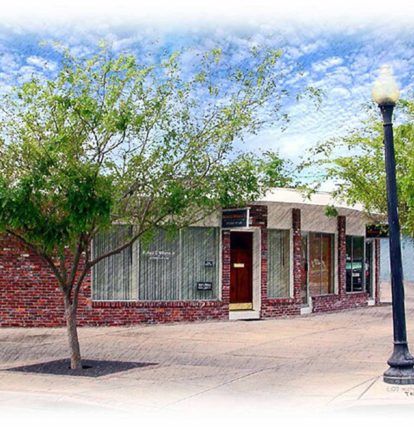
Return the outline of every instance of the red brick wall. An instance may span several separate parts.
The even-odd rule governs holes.
[[[0,245],[0,326],[49,327],[64,326],[64,319],[63,300],[56,281],[48,266],[36,255],[29,252],[12,238],[1,237]],[[228,319],[229,277],[226,276],[226,261],[223,264],[223,301],[163,301],[151,302],[145,301],[115,302],[91,301],[91,282],[89,274],[83,284],[79,299],[78,320],[78,325],[129,325],[143,322],[148,323],[158,323],[180,321],[189,321],[211,319]],[[227,259],[229,252],[229,237],[223,235],[223,260]]]
[[[86,314],[83,310],[80,314],[80,325],[127,325],[141,323],[162,323],[182,321],[213,320],[219,319],[224,320],[228,319],[228,304],[218,301],[132,301],[130,302],[93,302],[91,310]]]
[[[6,237],[1,237],[0,243],[0,325],[5,326],[55,326],[63,323],[63,303],[58,291],[57,284],[48,266],[37,256],[29,252],[16,241]]]
[[[0,326],[25,326],[29,327],[46,326],[64,326],[63,301],[55,279],[48,266],[36,255],[29,252],[13,239],[3,236],[0,241]],[[80,296],[78,316],[79,325],[129,325],[143,322],[147,323],[202,320],[211,319],[228,319],[228,314],[230,291],[230,231],[222,231],[222,301],[152,301],[108,302],[91,300],[91,279],[89,274],[86,278]],[[276,299],[267,297],[267,206],[253,205],[250,210],[251,226],[261,227],[261,317],[266,318],[300,314],[301,262],[301,213],[299,209],[292,209],[293,257],[293,298]],[[346,294],[342,291],[341,294],[316,297],[312,298],[314,312],[346,309],[367,304],[367,294]],[[345,218],[338,217],[338,261],[340,277],[345,277],[344,243],[345,229]],[[379,252],[377,252],[376,263],[379,269]],[[379,244],[376,243],[376,250],[379,251]],[[379,299],[379,285],[377,289]],[[344,281],[340,288],[345,286]]]
[[[230,301],[230,289],[231,267],[231,253],[230,249],[231,245],[230,240],[230,231],[222,231],[222,291],[221,298],[223,303],[227,305],[227,314],[228,312],[228,305]]]
[[[330,295],[316,296],[312,297],[312,306],[313,312],[327,312],[331,311],[348,309],[367,305],[368,294],[364,292],[365,293],[355,293],[342,295],[334,294]]]
[[[250,208],[250,223],[249,225],[253,227],[259,227],[263,229],[267,228],[268,209],[266,205],[251,205]]]
[[[300,209],[292,209],[292,219],[293,241],[293,284],[294,294],[293,296],[296,304],[301,304],[301,297],[302,275],[302,271],[301,267],[302,263],[302,246],[301,223],[301,213]]]
[[[337,256],[338,270],[338,292],[341,296],[346,294],[346,217],[342,216],[338,216],[337,220],[338,242],[338,252]]]
[[[267,292],[268,268],[268,262],[267,264],[268,256],[268,233],[266,229],[262,229],[261,232],[261,300],[262,304],[261,305],[262,315],[266,314],[265,313],[265,307],[268,302]]]

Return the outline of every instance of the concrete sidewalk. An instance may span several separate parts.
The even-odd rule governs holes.
[[[383,383],[381,377],[392,349],[391,305],[384,305],[328,314],[260,321],[209,322],[203,323],[143,326],[124,328],[80,328],[81,345],[84,358],[151,363],[151,365],[96,378],[62,376],[4,371],[8,368],[59,359],[67,357],[65,330],[59,329],[0,329],[0,407],[10,410],[47,411],[51,408],[72,412],[111,412],[127,413],[134,411],[167,415],[221,412],[239,414],[266,414],[299,412],[326,413],[393,412],[414,414],[414,386],[390,386]],[[414,285],[408,285],[406,294],[408,334],[414,344]],[[388,299],[384,286],[384,300]]]

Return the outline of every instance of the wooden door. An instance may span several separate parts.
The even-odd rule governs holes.
[[[252,291],[253,267],[252,257],[253,235],[249,232],[231,232],[231,262],[230,303],[234,304],[233,308],[251,308],[253,292]],[[240,307],[236,307],[238,303]]]

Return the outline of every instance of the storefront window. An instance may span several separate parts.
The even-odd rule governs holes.
[[[93,297],[97,300],[194,300],[219,299],[219,229],[211,227],[190,227],[181,231],[174,237],[168,236],[166,232],[159,229],[150,244],[146,245],[137,243],[135,251],[130,248],[120,254],[106,259],[96,265],[93,270]],[[119,243],[124,241],[126,230],[132,230],[121,226],[114,226],[111,232],[98,236],[93,243],[93,250],[96,255],[107,252],[108,248],[117,247]]]
[[[167,234],[164,230],[159,230],[156,234],[151,242],[148,246],[141,244],[139,252],[139,276],[138,280],[139,288],[139,300],[178,300],[180,296],[179,294],[180,242],[179,235],[173,238]]]
[[[316,233],[309,233],[309,292],[311,296],[327,294],[333,293],[333,268],[334,236],[330,234]]]
[[[290,295],[290,234],[289,230],[274,230],[268,229],[268,280],[267,289],[268,297],[273,298],[288,298]]]
[[[130,300],[136,298],[136,288],[132,280],[132,248],[128,248],[119,254],[104,259],[97,264],[93,269],[92,275],[93,279],[93,298],[96,300]],[[120,246],[131,234],[132,230],[130,226],[118,225],[114,225],[111,230],[97,236],[93,241],[93,259]]]
[[[219,228],[208,227],[190,227],[183,230],[181,234],[181,294],[180,299],[186,300],[215,299],[219,299],[219,267],[220,257],[219,250],[220,232]],[[205,283],[207,288],[211,285],[211,289],[200,289],[202,286],[197,287],[197,283]]]
[[[347,292],[360,292],[364,290],[365,283],[364,276],[365,268],[364,245],[364,237],[360,236],[346,236],[346,288]]]

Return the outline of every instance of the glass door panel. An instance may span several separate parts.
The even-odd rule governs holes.
[[[320,294],[325,294],[332,293],[332,284],[333,268],[332,262],[333,244],[333,240],[331,235],[327,235],[321,234],[321,277]]]
[[[309,291],[310,295],[320,295],[321,273],[321,243],[320,234],[310,233],[309,236]]]

